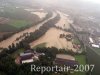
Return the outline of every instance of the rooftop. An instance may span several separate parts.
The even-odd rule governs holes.
[[[57,53],[56,58],[60,59],[71,60],[75,60],[75,58],[73,56],[69,55],[62,54],[58,54]]]
[[[32,53],[21,53],[20,56],[23,56],[32,55]]]
[[[31,54],[29,55],[21,56],[21,61],[25,60],[32,59],[33,55]]]
[[[75,67],[73,66],[77,64],[78,66],[79,63],[77,61],[64,59],[57,58],[55,61],[56,64],[65,65],[72,67]]]

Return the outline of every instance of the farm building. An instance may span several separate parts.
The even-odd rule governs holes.
[[[90,37],[89,36],[90,43],[94,43],[93,39]]]
[[[74,60],[76,59],[74,57],[70,55],[58,54],[57,56],[56,54],[55,64],[62,65],[66,65],[72,67],[70,68],[74,68],[74,64],[75,66],[77,64],[78,66],[78,62]]]
[[[30,53],[23,53],[21,54],[20,55],[20,61],[22,64],[25,63],[30,63],[34,61],[33,58],[34,58],[34,54]]]
[[[22,53],[20,53],[20,54],[15,60],[16,64],[22,64],[27,63],[31,63],[37,60],[39,60],[39,58],[37,58],[41,55],[44,55],[44,53],[41,53],[33,52],[29,50],[26,51]]]

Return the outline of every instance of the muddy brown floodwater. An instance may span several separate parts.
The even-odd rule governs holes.
[[[32,26],[32,27],[20,32],[15,34],[9,38],[5,40],[4,39],[1,43],[0,41],[0,48],[9,48],[7,47],[13,43],[15,44],[19,42],[23,39],[23,37],[19,39],[21,40],[17,41],[16,42],[16,38],[18,38],[24,34],[22,33],[26,33],[29,32],[27,33],[33,32],[38,29],[41,27],[39,26],[41,26],[45,23],[49,21],[49,20],[54,18],[54,16],[55,18],[57,14],[54,12],[53,13],[52,17],[51,17],[46,20],[42,22],[37,25]]]
[[[32,48],[40,44],[45,43],[46,43],[46,47],[55,47],[59,49],[68,49],[74,51],[72,52],[76,52],[76,48],[75,50],[73,47],[72,41],[68,41],[64,38],[60,38],[60,36],[59,38],[60,34],[67,34],[65,35],[69,34],[73,34],[72,33],[66,32],[59,29],[52,27],[54,28],[50,28],[46,33],[47,34],[45,34],[37,40],[31,43],[30,44],[31,48]],[[59,11],[56,12],[61,15],[59,16],[61,17],[59,21],[58,22],[57,24],[56,22],[56,26],[58,26],[62,28],[62,29],[66,28],[70,28],[70,25],[68,25],[72,22],[69,20],[68,20],[67,16],[64,15],[66,14],[64,14]],[[65,28],[64,26],[65,23]]]

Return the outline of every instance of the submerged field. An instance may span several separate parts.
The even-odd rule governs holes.
[[[72,53],[77,52],[77,49],[73,47],[73,38],[71,40],[67,40],[66,36],[71,35],[73,37],[73,33],[62,30],[65,29],[70,29],[70,25],[71,21],[66,17],[68,16],[64,16],[66,15],[60,12],[54,12],[52,16],[44,21],[35,26],[33,26],[27,29],[15,34],[11,37],[1,42],[0,41],[0,46],[4,48],[6,48],[13,43],[15,44],[20,42],[21,41],[26,37],[22,36],[25,33],[29,33],[33,32],[34,34],[35,30],[40,30],[38,29],[44,25],[44,24],[50,20],[55,18],[58,13],[60,15],[60,19],[54,26],[54,27],[49,28],[43,36],[36,40],[31,42],[30,44],[31,48],[31,49],[36,50],[37,47],[46,49],[47,47],[51,47],[48,49],[53,50],[52,47],[54,47],[54,51],[56,48],[59,52],[60,49],[67,51],[65,52],[69,52],[66,50],[70,50],[69,53],[72,52]],[[3,28],[1,29],[8,28],[8,30],[10,30],[9,28],[10,27],[11,29],[16,30],[21,28],[26,27],[32,23],[37,21],[37,19],[40,20],[40,19],[45,17],[46,15],[46,13],[37,12],[33,13],[32,14],[33,10],[32,8],[32,10],[26,9],[28,10],[24,10],[24,12],[19,8],[17,8],[17,10],[21,11],[17,13],[14,9],[12,9],[11,9],[6,12],[9,14],[3,14],[2,18],[3,17],[7,16],[11,19],[10,20],[7,28],[5,23],[5,27],[1,27]],[[66,57],[70,60],[74,60],[78,61],[80,65],[85,65],[86,63],[86,59],[85,55],[75,55],[75,56],[70,54],[65,56],[61,55],[60,57],[64,57],[62,58],[66,59]],[[21,52],[22,54],[25,50],[29,50],[27,49],[22,48],[15,50],[11,55],[15,60]],[[70,74],[71,75],[85,75],[85,72],[78,72]],[[75,44],[80,44],[78,40],[76,38],[74,41]],[[64,37],[60,37],[61,33],[62,34],[66,35]],[[15,39],[18,38],[20,37],[20,39],[18,40]],[[34,15],[34,18],[33,17],[32,15]],[[11,10],[13,11],[11,12],[10,12]],[[31,13],[31,15],[28,14]],[[16,13],[17,15],[14,14]],[[47,53],[49,53],[48,51]],[[53,53],[52,51],[51,53]],[[25,14],[22,14],[23,13]],[[35,21],[34,19],[35,18]],[[45,27],[44,28],[45,30]],[[24,43],[25,45],[25,42]]]
[[[58,29],[54,28],[52,28],[46,32],[46,34],[39,39],[35,41],[30,44],[31,47],[35,47],[37,45],[42,43],[46,43],[46,47],[52,47],[52,46],[56,47],[60,49],[60,48],[63,49],[64,48],[65,49],[69,49],[75,51],[77,50],[73,48],[73,46],[72,41],[68,41],[64,38],[60,38],[60,34],[64,33],[65,34],[70,34],[72,33],[62,31]]]
[[[60,38],[60,35],[63,34],[68,35],[72,35],[72,33],[64,31],[62,30],[65,29],[69,29],[70,27],[70,23],[71,23],[69,19],[68,21],[68,17],[63,14],[62,12],[58,11],[55,12],[58,13],[60,15],[60,19],[58,21],[55,25],[57,27],[53,27],[48,30],[44,35],[35,41],[31,42],[30,44],[31,48],[38,47],[40,46],[37,46],[43,43],[47,43],[45,45],[45,47],[55,47],[59,49],[66,49],[67,50],[68,49],[73,51],[76,52],[76,49],[74,48],[73,47],[72,39],[71,41],[69,41],[65,38]],[[62,29],[55,28],[58,27]]]

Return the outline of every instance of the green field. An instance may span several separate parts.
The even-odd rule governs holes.
[[[32,14],[29,12],[24,10],[24,8],[19,7],[21,8],[17,8],[14,6],[10,6],[9,4],[9,6],[2,8],[3,12],[0,11],[0,17],[8,18],[9,20],[10,21],[6,24],[2,24],[2,26],[0,23],[0,32],[15,32],[19,30],[24,29],[31,26],[33,24],[39,21],[40,20],[38,16],[34,14]]]
[[[100,55],[100,48],[93,48],[94,51],[99,55]]]
[[[31,14],[30,12],[26,11],[22,8],[18,8],[7,6],[9,7],[5,7],[3,8],[4,12],[0,12],[0,16],[3,17],[13,19],[26,20],[31,21],[29,20],[33,21],[39,19],[37,15]],[[34,20],[34,18],[35,18],[35,19]]]
[[[14,58],[16,58],[19,54],[24,52],[24,49],[20,49],[16,51],[12,54],[13,59]]]
[[[85,65],[86,63],[86,59],[85,55],[75,55],[76,62],[77,61],[78,61],[80,65]],[[84,72],[76,72],[72,74],[69,75],[86,75],[86,73]]]
[[[10,25],[4,24],[0,24],[0,32],[14,32],[18,29],[15,27]]]
[[[73,43],[76,44],[80,45],[80,41],[76,38],[74,40],[73,38]]]
[[[10,22],[9,20],[8,26],[9,25],[16,28],[17,30],[17,28],[28,27],[28,25],[32,25],[30,24],[35,23],[40,20],[38,16],[34,14],[32,14],[29,12],[24,10],[24,8],[17,8],[13,6],[14,7],[11,6],[7,6],[9,7],[5,7],[1,9],[5,11],[1,12],[0,13],[0,17],[9,18]],[[13,27],[11,30],[14,29]],[[4,26],[4,28],[5,28],[5,27]]]
[[[17,28],[20,28],[25,27],[29,25],[29,27],[32,23],[28,21],[22,20],[12,20],[9,25],[13,26]]]
[[[77,60],[80,64],[85,65],[86,63],[86,59],[85,55],[75,55],[76,62]]]
[[[46,46],[46,43],[42,43],[40,44],[35,46],[34,49],[37,48],[41,48]]]

